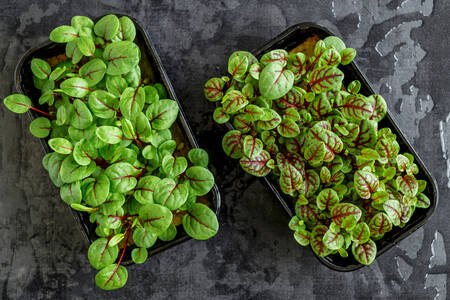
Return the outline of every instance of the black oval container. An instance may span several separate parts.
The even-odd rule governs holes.
[[[140,64],[143,78],[149,78],[152,83],[162,83],[168,92],[169,98],[175,100],[178,104],[179,108],[179,112],[176,124],[181,130],[190,147],[188,148],[195,148],[199,147],[190,127],[183,111],[182,106],[176,95],[173,87],[158,55],[155,48],[148,35],[137,20],[127,15],[134,22],[136,29],[136,37],[134,42],[140,47],[142,57]],[[45,110],[45,107],[39,105],[38,100],[40,96],[40,91],[34,87],[32,74],[30,66],[32,58],[47,59],[57,55],[65,53],[65,44],[60,44],[48,41],[26,52],[21,59],[15,69],[15,83],[17,92],[28,96],[33,103],[34,107]],[[149,255],[155,255],[181,243],[192,239],[182,230],[182,226],[178,226],[177,234],[175,239],[169,242],[164,242],[158,239],[157,241],[149,250]],[[72,210],[74,216],[88,242],[91,243],[96,239],[95,228],[90,221],[87,213]],[[216,183],[207,196],[212,205],[212,208],[218,215],[221,203],[221,197]],[[132,264],[131,255],[132,247],[127,249],[122,264],[127,265]],[[40,116],[40,114],[30,109],[27,113],[30,121]],[[46,139],[40,139],[45,153],[51,152]],[[119,17],[124,15],[116,14]]]
[[[403,228],[395,227],[380,240],[376,242],[377,248],[377,257],[381,255],[422,226],[428,220],[435,210],[438,200],[438,192],[436,182],[414,149],[406,139],[403,133],[391,116],[388,108],[386,116],[379,124],[380,128],[387,127],[391,128],[392,132],[397,135],[401,151],[410,153],[414,156],[415,162],[419,168],[419,172],[416,176],[417,179],[421,179],[427,181],[427,186],[424,192],[430,199],[431,203],[430,207],[426,209],[417,208],[410,220]],[[292,26],[265,44],[252,52],[258,59],[265,53],[275,49],[284,49],[289,52],[302,43],[309,37],[316,36],[321,39],[334,34],[329,30],[314,23],[301,23]],[[338,271],[354,271],[364,266],[355,260],[351,254],[346,258],[342,258],[339,254],[336,254],[325,257],[317,257],[319,261],[331,269]],[[359,80],[361,83],[360,93],[367,96],[375,93],[365,76],[361,73],[355,61],[348,65],[340,65],[339,69],[344,72],[344,84],[347,85],[354,80]],[[267,188],[272,191],[277,199],[290,217],[295,216],[295,199],[285,194],[281,191],[277,182],[271,179],[270,175],[262,178]],[[234,129],[232,123],[225,123],[229,129]]]

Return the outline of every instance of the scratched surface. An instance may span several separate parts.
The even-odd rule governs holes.
[[[43,154],[39,144],[28,132],[28,120],[0,108],[0,267],[1,299],[162,299],[168,298],[199,299],[279,299],[293,298],[392,299],[446,299],[449,268],[446,251],[450,246],[450,101],[450,62],[448,58],[450,1],[415,0],[369,1],[340,0],[330,1],[208,1],[68,1],[34,1],[0,0],[0,98],[4,97],[13,91],[13,72],[16,62],[27,49],[45,40],[52,28],[69,22],[72,15],[87,15],[93,17],[112,12],[129,14],[137,18],[152,37],[200,143],[210,151],[223,197],[219,234],[207,242],[188,242],[150,259],[145,265],[129,267],[129,279],[125,288],[114,292],[102,292],[92,284],[95,273],[87,262],[87,245],[68,209],[58,197],[58,190],[52,185],[40,163]],[[207,105],[202,95],[202,84],[211,76],[221,74],[229,54],[236,49],[251,50],[292,25],[303,21],[312,21],[326,26],[343,37],[347,45],[358,50],[357,62],[377,90],[384,96],[396,120],[439,183],[440,201],[436,212],[427,224],[366,268],[352,273],[336,273],[319,264],[309,249],[298,247],[287,226],[288,219],[280,206],[259,181],[243,173],[236,162],[224,157],[219,144],[224,129],[213,124],[211,118],[212,107]]]

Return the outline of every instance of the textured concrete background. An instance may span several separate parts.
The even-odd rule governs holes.
[[[333,298],[446,299],[449,268],[446,251],[450,246],[449,194],[450,180],[450,84],[449,35],[450,1],[415,0],[343,1],[237,1],[112,1],[38,1],[0,0],[0,98],[13,92],[13,72],[16,62],[27,49],[47,39],[50,30],[56,26],[69,23],[72,15],[87,15],[92,17],[113,12],[125,13],[136,17],[152,37],[200,143],[210,151],[223,197],[220,234],[207,242],[189,242],[149,259],[145,265],[129,267],[129,280],[125,288],[114,292],[104,292],[94,287],[93,278],[95,273],[87,261],[87,245],[68,209],[59,198],[58,189],[52,185],[41,164],[42,152],[38,141],[28,133],[28,122],[25,117],[13,115],[0,106],[0,277],[2,299],[148,299],[180,298],[185,299],[238,299]],[[211,118],[212,107],[207,105],[202,94],[203,83],[211,76],[221,74],[229,54],[236,49],[251,50],[279,33],[289,26],[303,21],[313,21],[328,27],[343,37],[347,45],[358,50],[357,62],[374,86],[385,98],[395,118],[439,183],[440,202],[434,215],[426,225],[368,267],[352,273],[335,273],[317,262],[310,249],[298,247],[287,226],[288,219],[281,207],[260,182],[241,171],[237,163],[225,157],[218,144],[224,129],[213,124]]]

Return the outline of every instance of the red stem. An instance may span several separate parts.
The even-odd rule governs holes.
[[[127,228],[126,232],[126,236],[125,245],[122,251],[121,255],[117,264],[112,274],[106,282],[104,286],[106,287],[107,285],[112,279],[117,272],[118,269],[120,265],[126,250],[128,242],[129,236],[129,229],[131,225]]]

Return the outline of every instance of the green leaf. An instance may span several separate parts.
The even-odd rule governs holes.
[[[37,58],[33,58],[31,62],[31,68],[33,75],[40,79],[45,79],[49,78],[51,72],[51,68],[49,64],[45,61],[41,59]]]
[[[110,119],[115,117],[118,109],[119,103],[114,95],[110,93],[103,90],[96,90],[89,95],[88,102],[89,107],[93,114],[97,117],[105,119]]]
[[[92,87],[99,83],[103,78],[106,72],[106,64],[101,59],[97,58],[95,58],[82,66],[79,71],[80,76],[88,83],[88,87]],[[98,92],[101,90],[97,91]]]
[[[86,56],[90,56],[94,57],[94,53],[96,49],[94,42],[90,37],[82,36],[81,36],[76,40],[78,48],[81,53]]]
[[[366,243],[361,244],[354,242],[352,246],[352,251],[353,255],[358,262],[364,265],[370,265],[376,257],[377,249],[375,242],[369,239]]]
[[[341,226],[347,217],[351,216],[355,217],[356,221],[358,221],[361,217],[362,213],[361,209],[356,206],[356,205],[349,203],[339,203],[332,208],[331,213],[332,218],[334,223],[339,226]]]
[[[144,106],[145,102],[145,90],[142,88],[137,88],[135,89],[130,87],[125,89],[120,98],[120,110],[123,116],[129,120],[134,121],[137,116],[142,110]]]
[[[346,48],[340,51],[341,60],[341,64],[343,65],[347,65],[351,63],[355,57],[356,55],[356,50],[352,48]]]
[[[238,159],[242,157],[243,155],[243,136],[240,131],[236,130],[231,130],[225,134],[222,140],[222,147],[227,156],[232,157],[230,158]]]
[[[338,250],[338,249],[343,247],[344,243],[344,237],[343,235],[333,231],[329,229],[325,234],[323,237],[323,244],[329,249],[334,250]]]
[[[110,40],[116,36],[118,34],[120,26],[120,22],[116,15],[112,15],[114,14],[110,14],[103,17],[98,21],[96,23],[94,27],[94,31],[96,35],[105,39],[106,40]]]
[[[301,77],[306,71],[306,67],[307,61],[306,56],[304,53],[298,52],[297,53],[293,53],[288,56],[288,69],[292,71],[294,74],[295,81],[298,81]]]
[[[318,174],[314,170],[310,169],[308,170],[307,170],[303,179],[303,183],[300,187],[299,191],[304,197],[308,198],[312,196],[317,190],[319,187],[320,183],[320,179]]]
[[[200,203],[194,203],[190,208],[184,216],[182,221],[184,229],[188,235],[195,239],[200,240],[204,240],[208,239],[212,237],[217,233],[219,226],[217,218],[214,212],[205,205]]]
[[[96,207],[102,204],[106,201],[109,194],[110,184],[108,177],[104,175],[100,175],[100,176],[86,186],[84,188],[83,199],[87,204],[91,206]]]
[[[164,178],[155,184],[153,196],[155,202],[168,208],[172,211],[177,209],[183,205],[186,201],[188,197],[189,192],[188,188],[185,184],[181,184],[170,178]]]
[[[259,177],[263,177],[269,174],[271,170],[268,166],[268,163],[270,159],[270,155],[267,151],[263,150],[260,153],[252,158],[247,158],[249,157],[243,156],[240,160],[240,164],[243,170],[252,175]]]
[[[185,174],[190,186],[191,190],[195,195],[200,196],[206,195],[212,188],[214,184],[214,177],[212,173],[207,169],[203,167],[199,166],[192,166],[186,170]]]
[[[189,149],[188,156],[189,160],[192,164],[196,166],[207,167],[209,163],[209,158],[208,154],[204,149],[198,148],[194,148],[190,150]]]
[[[120,143],[123,139],[122,135],[122,131],[120,128],[113,126],[101,126],[96,129],[96,136],[101,140],[108,144],[116,144]]]
[[[276,49],[266,53],[261,57],[260,61],[263,65],[267,65],[273,62],[277,62],[283,66],[283,67],[287,65],[288,59],[288,54],[286,50],[280,49]]]
[[[246,135],[244,139],[243,146],[243,152],[246,157],[250,158],[254,158],[258,156],[260,156],[259,155],[263,149],[263,144],[261,140],[250,135]]]
[[[136,245],[137,246],[143,248],[149,248],[153,246],[157,239],[156,235],[153,235],[148,231],[144,228],[138,228],[134,230],[133,235],[133,240]]]
[[[71,26],[74,28],[78,31],[80,30],[84,27],[93,28],[94,24],[94,23],[89,17],[83,16],[73,16],[71,20]]]
[[[115,76],[107,75],[106,78],[106,85],[108,92],[112,94],[116,97],[120,97],[124,91],[128,86],[128,84],[125,79],[121,76]]]
[[[302,184],[303,180],[301,173],[293,166],[289,164],[287,166],[281,169],[281,173],[279,181],[279,184],[282,191],[287,194],[292,194],[294,191],[299,189],[301,184]]]
[[[104,290],[111,290],[118,289],[122,287],[126,284],[128,278],[128,274],[126,268],[122,266],[116,264],[112,264],[105,267],[98,272],[95,278],[96,285],[100,288]]]
[[[324,210],[326,209],[331,210],[332,207],[338,203],[339,203],[339,198],[337,192],[330,188],[324,188],[318,195],[316,199],[317,205],[317,206],[320,210]]]
[[[271,130],[277,127],[281,122],[281,118],[280,116],[275,110],[271,109],[263,109],[266,115],[267,113],[267,118],[264,118],[264,117],[257,121],[257,125],[260,129],[265,130]]]
[[[250,65],[249,69],[249,73],[254,79],[259,80],[259,78],[260,74],[264,67],[264,65],[260,63],[257,62],[251,65]]]
[[[113,246],[109,246],[109,240],[105,238],[99,238],[94,241],[90,246],[88,250],[88,258],[91,265],[94,269],[100,270],[105,267],[114,263],[118,257],[119,249],[117,245]]]
[[[396,178],[396,182],[399,190],[400,191],[404,194],[412,197],[416,196],[416,195],[418,191],[418,183],[416,179],[413,175],[407,175],[403,176],[399,176]]]
[[[260,75],[259,88],[261,95],[268,99],[276,99],[281,97],[284,95],[292,88],[294,80],[294,73],[284,67],[278,62],[272,62],[265,66]]]
[[[351,233],[351,237],[352,241],[358,242],[360,244],[366,243],[370,238],[371,235],[369,227],[365,222],[360,222],[362,223],[358,223],[353,229]]]
[[[391,221],[393,225],[397,226],[400,225],[400,219],[402,214],[401,211],[402,211],[401,206],[399,201],[395,200],[388,200],[384,202],[383,207],[387,215]]]
[[[53,138],[48,141],[48,145],[49,145],[51,149],[58,153],[65,154],[70,154],[73,150],[73,146],[71,142],[66,139],[62,138]]]
[[[298,243],[303,246],[306,246],[310,244],[310,234],[307,230],[301,229],[300,230],[296,230],[294,233],[294,238],[297,242]]]
[[[384,233],[389,232],[392,228],[392,224],[389,218],[385,213],[381,212],[380,212],[371,218],[371,219],[369,223],[370,235],[372,237],[379,237],[383,235]]]
[[[423,193],[419,193],[417,196],[417,200],[416,207],[423,208],[428,208],[430,206],[431,202],[429,198],[424,194]]]
[[[60,175],[62,182],[66,183],[70,183],[78,181],[90,176],[95,170],[96,165],[92,160],[89,165],[85,166],[81,166],[77,164],[72,155],[68,155],[62,162],[60,171]]]
[[[107,63],[107,69],[106,73],[109,75],[120,75],[125,74],[129,72],[138,64],[139,60],[139,50],[136,44],[129,41],[119,41],[107,45],[104,50],[103,57]]]
[[[385,101],[383,97],[381,95],[375,94],[368,97],[367,100],[371,105],[371,109],[372,113],[369,119],[374,121],[379,122],[383,119],[386,114],[387,110],[387,106]]]
[[[158,130],[162,130],[167,129],[171,127],[175,121],[178,115],[179,109],[178,105],[175,101],[167,99],[162,99],[154,103],[149,106],[146,112],[146,115],[150,122],[152,128]]]
[[[147,204],[142,206],[139,210],[139,220],[143,223],[144,229],[148,231],[149,233],[154,235],[158,235],[164,232],[168,228],[172,221],[173,217],[171,211],[167,207],[157,204]]]
[[[118,19],[120,23],[118,36],[120,40],[125,40],[132,41],[135,39],[136,33],[136,29],[134,23],[131,19],[126,16],[123,16]]]
[[[230,117],[224,110],[222,107],[218,107],[214,110],[213,117],[214,121],[219,124],[223,124],[229,121]]]
[[[379,182],[376,176],[370,172],[364,171],[356,171],[354,175],[354,185],[357,192],[360,197],[364,199],[369,199],[371,196],[371,194],[378,190]]]
[[[31,122],[29,127],[30,131],[34,136],[39,138],[43,138],[47,137],[50,134],[51,128],[52,130],[50,120],[44,117],[40,117],[35,119]]]
[[[148,252],[146,248],[136,248],[132,250],[131,255],[133,262],[137,264],[141,264],[145,262],[147,260],[148,256]]]
[[[80,204],[82,199],[82,193],[80,187],[80,183],[81,182],[77,181],[72,183],[62,185],[60,189],[60,193],[61,199],[65,202],[70,205],[74,203]]]
[[[63,81],[60,85],[61,90],[66,94],[69,96],[77,98],[82,98],[88,94],[90,92],[94,90],[89,89],[89,83],[85,79],[77,77],[73,77]]]
[[[78,37],[76,29],[74,27],[70,26],[63,25],[63,26],[56,27],[56,28],[52,30],[49,37],[51,41],[58,43],[66,43],[71,41],[77,38]]]
[[[310,241],[311,247],[315,254],[320,257],[324,257],[330,254],[333,250],[328,248],[324,243],[323,240],[325,235],[328,230],[327,226],[322,225],[318,225],[313,228],[310,238]]]
[[[331,90],[337,90],[341,85],[344,75],[338,68],[334,67],[330,67],[326,66],[327,67],[318,68],[314,70],[311,74],[311,78],[309,82],[309,85],[312,91],[317,94]]]
[[[233,114],[244,108],[248,103],[248,101],[245,97],[240,91],[236,90],[229,90],[225,95],[222,100],[222,106],[225,113],[229,114]]]
[[[142,204],[153,203],[153,196],[155,189],[156,186],[160,180],[160,178],[155,176],[149,175],[141,178],[140,178],[138,183],[135,189],[133,194],[135,198],[138,202]]]
[[[158,238],[162,241],[166,241],[167,242],[172,240],[176,237],[177,233],[177,231],[176,227],[172,224],[170,224],[166,231],[159,235],[158,234]]]
[[[217,77],[209,79],[209,80],[205,83],[203,91],[205,96],[207,100],[214,102],[221,100],[223,96],[223,90],[225,83],[221,78],[215,78]]]
[[[128,163],[124,162],[120,162],[111,165],[107,167],[104,173],[110,180],[111,185],[109,190],[112,192],[121,193],[125,193],[133,189],[137,183],[137,179],[133,176],[136,174],[136,170],[134,166]]]
[[[26,96],[21,94],[12,94],[4,98],[4,105],[11,111],[15,113],[20,114],[27,112],[32,106],[31,100]]]
[[[285,119],[278,125],[277,130],[280,135],[284,137],[295,137],[300,134],[300,129],[298,125],[293,121],[289,119]]]
[[[236,78],[241,78],[246,74],[249,64],[248,58],[245,56],[235,56],[230,58],[228,62],[228,71],[232,76],[233,78],[238,79]]]

